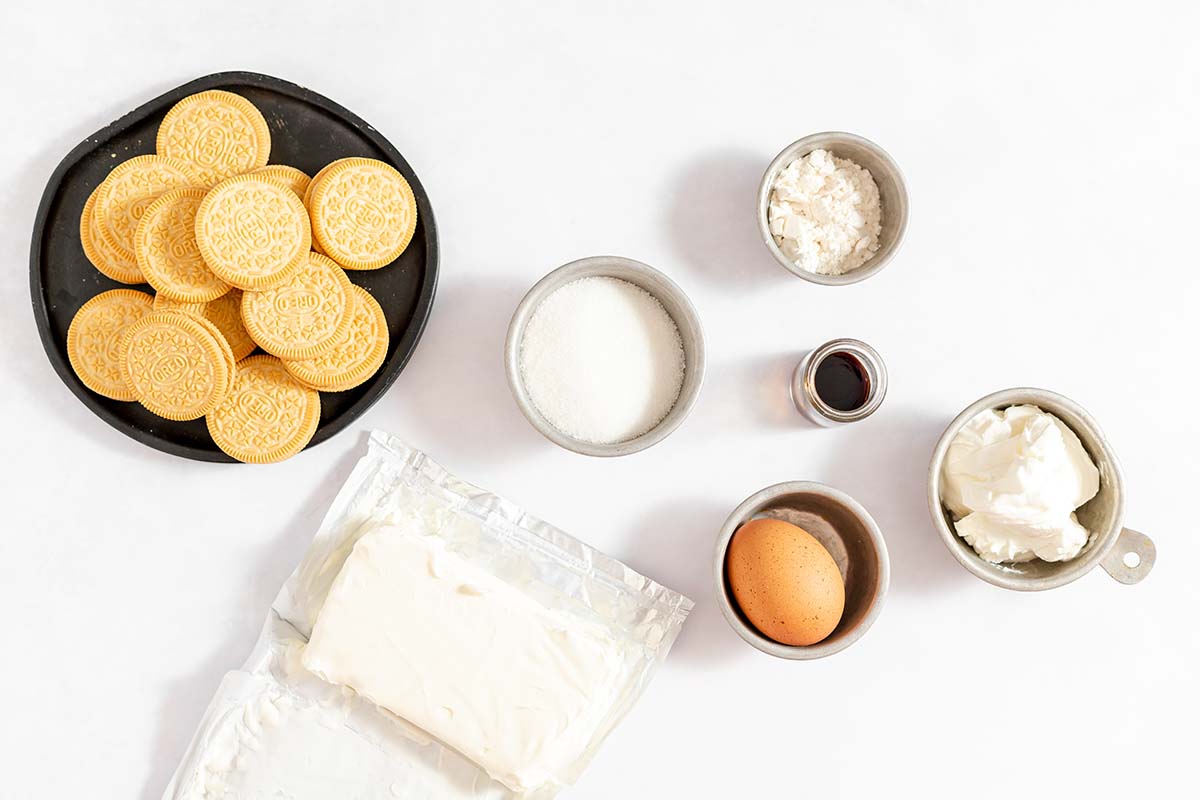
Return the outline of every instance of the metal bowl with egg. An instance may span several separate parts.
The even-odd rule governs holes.
[[[571,262],[552,271],[534,285],[519,304],[509,325],[505,346],[505,365],[508,382],[519,409],[534,428],[552,442],[568,450],[589,456],[608,457],[628,455],[645,449],[663,440],[681,424],[696,403],[703,382],[706,365],[704,337],[698,313],[682,289],[663,273],[641,262],[617,256],[595,256]],[[679,394],[669,412],[650,430],[627,440],[611,443],[595,443],[573,437],[557,429],[538,411],[522,378],[521,349],[527,325],[533,313],[548,296],[573,281],[591,277],[607,277],[622,280],[641,288],[660,303],[677,327],[684,356],[684,373]]]
[[[880,272],[898,252],[905,235],[909,212],[909,201],[904,179],[898,165],[885,150],[870,140],[851,133],[832,131],[813,134],[794,142],[777,155],[767,168],[759,187],[757,199],[757,219],[762,240],[777,262],[792,274],[814,283],[833,286],[856,283]],[[843,274],[821,274],[801,268],[781,250],[770,230],[770,201],[778,175],[792,162],[818,149],[826,150],[836,157],[850,160],[869,171],[879,190],[881,211],[878,249],[864,265]]]
[[[713,573],[718,603],[726,620],[742,639],[761,651],[780,658],[795,660],[809,660],[828,656],[841,651],[862,637],[875,621],[881,611],[889,586],[890,564],[886,545],[879,527],[864,507],[844,492],[819,483],[809,482],[787,482],[768,487],[750,496],[731,513],[720,532],[715,549]],[[782,520],[798,527],[819,542],[832,558],[841,576],[844,587],[844,608],[831,633],[816,643],[808,645],[790,645],[771,639],[752,624],[740,607],[729,580],[728,559],[731,540],[746,523],[759,519]]]
[[[1137,583],[1148,575],[1156,559],[1155,545],[1144,534],[1122,527],[1126,494],[1124,477],[1114,451],[1097,423],[1085,409],[1062,395],[1036,388],[1014,388],[988,395],[967,407],[952,421],[937,443],[930,464],[928,476],[928,502],[934,524],[943,542],[955,558],[971,573],[995,586],[1018,591],[1037,591],[1055,588],[1076,580],[1100,564],[1114,579],[1126,584]],[[1008,562],[994,563],[981,557],[955,530],[953,516],[942,500],[942,472],[951,443],[967,423],[982,412],[1029,404],[1055,416],[1075,434],[1099,471],[1099,492],[1076,511],[1076,517],[1090,534],[1087,543],[1076,557],[1063,561],[1045,561],[1038,559],[1017,563]]]

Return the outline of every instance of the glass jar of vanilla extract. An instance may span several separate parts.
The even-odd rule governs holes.
[[[864,419],[876,411],[882,403],[887,389],[887,374],[885,365],[876,350],[864,342],[855,339],[843,338],[826,342],[805,355],[794,371],[791,384],[792,400],[797,409],[816,424],[831,427]]]

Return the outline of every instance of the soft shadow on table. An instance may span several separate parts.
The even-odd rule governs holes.
[[[699,401],[705,418],[723,430],[731,432],[762,429],[793,430],[805,427],[807,423],[792,403],[789,388],[792,374],[803,353],[801,349],[757,355],[709,364],[703,392]]]
[[[756,221],[757,190],[768,161],[749,151],[722,150],[706,154],[688,164],[675,181],[666,220],[673,245],[690,267],[703,277],[740,293],[784,281],[786,276],[775,263],[761,240]]]
[[[544,442],[519,412],[508,385],[504,365],[504,344],[511,315],[529,287],[516,281],[500,278],[463,280],[438,292],[430,324],[416,353],[388,399],[405,408],[418,427],[411,435],[415,443],[449,442],[460,448],[470,449],[482,460],[511,460],[517,452],[534,449]]]
[[[355,446],[349,447],[336,461],[293,517],[250,564],[242,581],[243,591],[232,607],[239,609],[240,616],[224,643],[194,670],[172,681],[161,702],[155,746],[149,760],[151,770],[141,794],[142,800],[159,800],[178,765],[209,703],[226,673],[240,668],[252,649],[277,593],[303,555],[338,491],[365,450],[368,434],[364,431]],[[344,445],[349,444],[350,436],[338,439]],[[232,469],[255,469],[238,466]]]
[[[639,572],[690,598],[696,603],[668,657],[671,662],[702,668],[737,656],[748,650],[725,621],[716,602],[712,572],[713,552],[719,531],[730,510],[703,498],[681,496],[673,501],[656,505],[632,526],[631,535],[616,556]]]
[[[942,543],[930,517],[927,501],[927,470],[932,451],[948,420],[908,409],[888,409],[886,403],[874,417],[834,430],[814,430],[813,435],[838,436],[837,447],[819,475],[812,478],[844,491],[860,502],[876,520],[886,541],[891,561],[890,592],[921,595],[945,592],[968,582],[969,576],[957,563]]]

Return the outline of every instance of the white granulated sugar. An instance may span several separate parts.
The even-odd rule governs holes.
[[[646,291],[626,281],[607,277],[590,277],[572,281],[547,296],[531,314],[521,341],[520,368],[523,382],[534,406],[554,428],[576,439],[604,444],[626,441],[649,431],[669,413],[679,396],[686,366],[678,328],[660,302]]]
[[[839,275],[861,267],[876,253],[881,225],[880,198],[878,188],[869,171],[850,160],[834,157],[826,150],[815,150],[785,167],[775,179],[769,203],[769,228],[782,252],[802,269],[818,274]]]

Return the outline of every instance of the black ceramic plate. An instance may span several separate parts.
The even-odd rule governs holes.
[[[84,256],[79,237],[79,219],[87,197],[117,164],[136,155],[154,153],[157,126],[171,106],[187,95],[210,89],[230,90],[247,98],[264,114],[271,131],[270,163],[290,164],[312,175],[332,160],[353,155],[374,158],[392,164],[412,185],[418,208],[417,230],[409,247],[395,262],[376,271],[349,271],[351,280],[367,289],[380,303],[389,321],[390,347],[385,363],[373,378],[353,391],[321,394],[322,412],[319,426],[310,447],[340,432],[375,403],[399,375],[418,343],[431,310],[438,271],[437,233],[429,200],[417,176],[394,146],[363,120],[329,99],[288,82],[257,73],[229,72],[199,78],[146,103],[82,142],[62,161],[49,180],[37,212],[30,255],[32,302],[39,332],[50,361],[65,384],[100,418],[134,439],[168,453],[198,460],[230,462],[209,436],[203,419],[184,423],[167,421],[154,415],[135,402],[116,402],[91,392],[78,379],[67,360],[66,335],[73,316],[84,303],[98,293],[123,286],[101,275]]]

